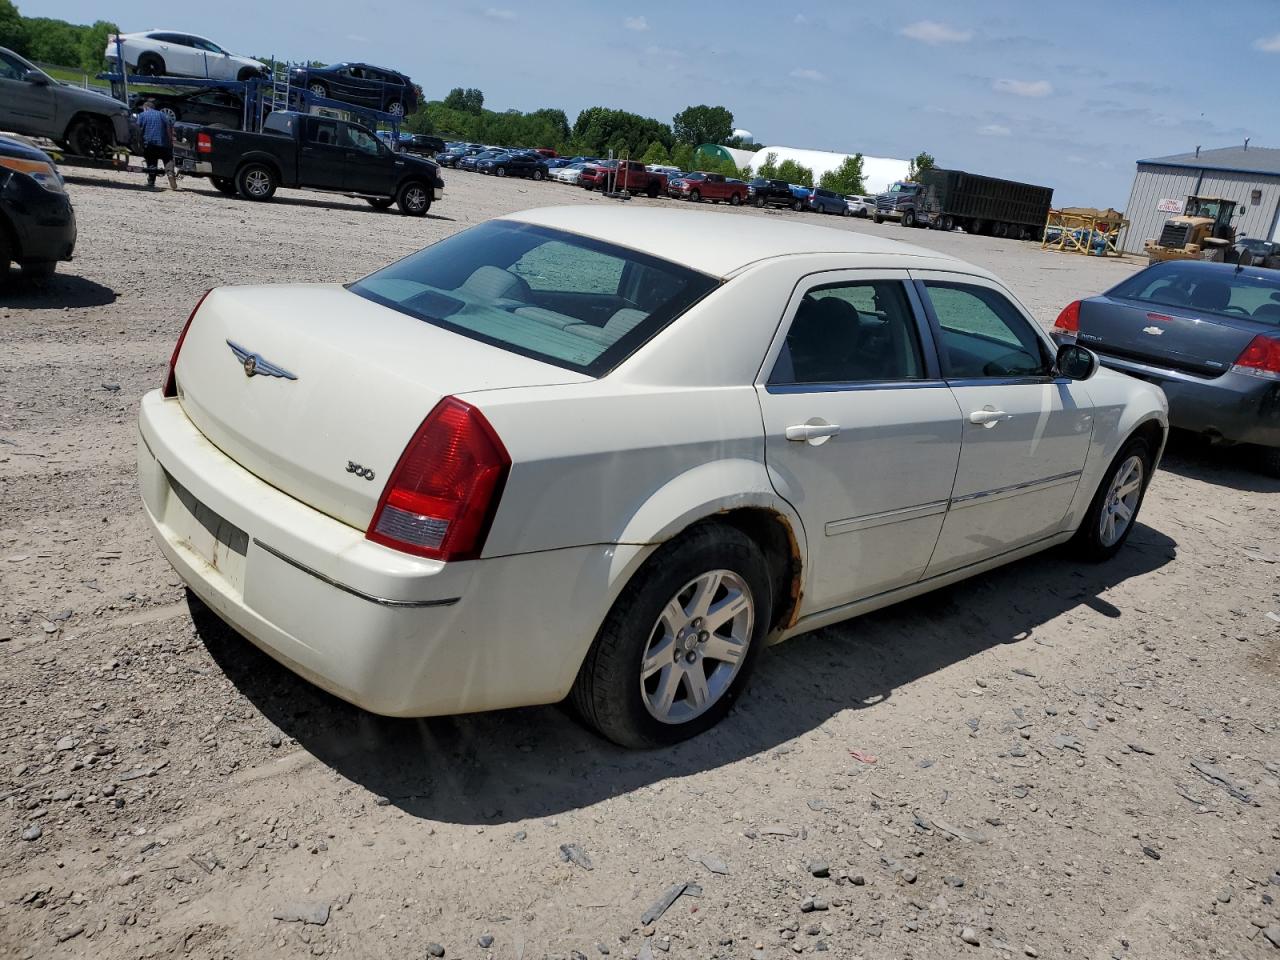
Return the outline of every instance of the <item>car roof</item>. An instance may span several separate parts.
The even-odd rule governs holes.
[[[946,255],[917,246],[852,231],[798,222],[779,222],[774,218],[704,211],[585,205],[533,209],[500,218],[581,234],[676,262],[710,275],[726,277],[756,261],[792,255],[834,253],[868,256],[879,267],[885,254],[919,259],[913,266],[954,269],[980,276],[991,276],[987,271]]]

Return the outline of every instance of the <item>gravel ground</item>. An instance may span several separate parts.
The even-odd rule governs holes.
[[[584,731],[554,707],[412,722],[371,717],[309,687],[191,604],[143,526],[134,473],[134,415],[140,395],[159,384],[176,335],[201,290],[218,283],[351,280],[426,243],[503,211],[556,203],[611,202],[566,186],[449,174],[446,197],[426,220],[375,212],[362,202],[287,191],[263,207],[222,197],[197,181],[178,193],[145,193],[136,174],[88,172],[72,180],[81,233],[77,259],[41,288],[19,287],[0,307],[0,843],[0,957],[614,957],[771,958],[822,951],[841,958],[1047,957],[1280,957],[1280,670],[1277,666],[1280,484],[1252,473],[1242,458],[1177,443],[1154,482],[1133,539],[1111,564],[1087,568],[1053,553],[769,650],[736,712],[713,733],[665,753],[624,753]],[[1033,245],[826,218],[829,226],[906,237],[995,269],[1047,325],[1066,301],[1104,289],[1138,265],[1044,253]],[[680,894],[658,920],[641,919],[666,890]],[[795,213],[723,209],[726,216],[796,217]]]

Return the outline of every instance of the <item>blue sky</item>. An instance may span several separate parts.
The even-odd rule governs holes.
[[[925,148],[944,166],[1048,184],[1059,204],[1124,206],[1137,159],[1243,142],[1279,147],[1280,4],[1272,0],[1236,0],[1218,5],[1170,0],[957,3],[928,0],[911,3],[813,2],[593,3],[574,0],[529,4],[508,0],[458,0],[420,5],[406,0],[311,1],[303,14],[291,5],[233,2],[183,6],[115,0],[109,14],[127,31],[164,27],[202,33],[235,52],[273,54],[288,59],[362,60],[406,71],[435,99],[454,86],[479,86],[490,109],[560,107],[570,118],[592,104],[623,108],[665,120],[690,103],[724,104],[760,142],[906,158]],[[21,12],[89,22],[103,15],[102,4],[85,0],[19,1]]]

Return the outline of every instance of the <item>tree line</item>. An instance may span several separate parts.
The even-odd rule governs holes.
[[[90,25],[77,25],[62,20],[44,17],[24,17],[10,0],[0,0],[0,45],[9,49],[30,60],[59,66],[78,67],[93,73],[102,69],[108,38],[119,32],[119,27],[112,22],[100,20]]]

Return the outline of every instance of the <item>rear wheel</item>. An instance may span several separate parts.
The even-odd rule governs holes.
[[[1107,560],[1118,552],[1132,531],[1150,478],[1153,453],[1147,440],[1140,436],[1129,440],[1113,460],[1103,478],[1072,542],[1075,552],[1083,559],[1095,562]]]
[[[950,232],[954,230],[955,226],[955,220],[953,216],[949,215],[945,215],[941,218],[940,227],[944,232]]]
[[[234,180],[219,177],[211,178],[212,185],[220,192],[226,195],[234,195],[238,192]]]
[[[410,181],[401,187],[396,198],[397,205],[401,213],[408,216],[424,216],[430,208],[432,199],[428,188],[420,182]]]
[[[32,280],[46,279],[54,275],[56,268],[56,261],[43,261],[34,263],[26,263],[22,265],[22,273],[25,279]]]
[[[317,81],[309,84],[308,89],[311,94],[317,97],[324,98],[328,98],[328,90],[325,84]]]
[[[651,182],[646,189],[646,196],[651,199],[657,199],[660,193],[658,184],[655,182]]]
[[[136,73],[147,76],[163,76],[166,72],[166,66],[164,60],[157,54],[148,52],[140,55]]]
[[[792,202],[792,209],[797,212],[802,212],[805,208],[804,202],[798,199],[797,199]]]
[[[250,163],[241,168],[237,174],[235,183],[239,194],[246,199],[257,201],[267,201],[274,195],[278,186],[278,180],[274,170],[264,164]]]
[[[397,99],[389,102],[385,105],[385,112],[398,117],[403,117],[405,113],[405,108],[403,102]]]
[[[984,222],[979,219],[973,219],[966,226],[965,231],[973,235],[979,235],[983,233],[984,227]]]
[[[628,747],[654,747],[678,742],[709,729],[727,713],[743,688],[763,642],[770,622],[772,599],[768,567],[758,547],[740,531],[723,525],[700,525],[664,545],[632,579],[609,612],[581,666],[570,697],[579,715],[608,739]]]
[[[389,197],[366,197],[366,202],[376,209],[382,210],[390,208],[394,202],[394,199]]]
[[[997,222],[992,225],[991,233],[993,237],[1000,238],[1005,238],[1008,234],[1008,225],[1002,222]]]
[[[262,76],[262,72],[255,68],[249,67],[242,67],[237,74],[237,82],[246,82]]]

